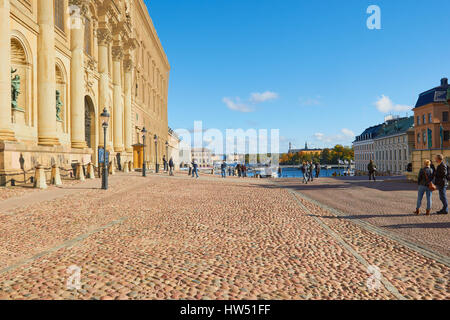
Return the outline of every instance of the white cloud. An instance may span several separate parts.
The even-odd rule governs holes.
[[[378,110],[379,111],[383,113],[398,112],[402,112],[409,111],[413,108],[411,106],[396,104],[394,104],[390,98],[388,96],[382,95],[375,103],[375,105]]]
[[[244,102],[243,103],[239,96],[234,99],[225,96],[222,100],[227,106],[228,108],[232,110],[246,113],[255,111],[254,105],[265,102],[279,98],[279,94],[271,91],[267,91],[262,93],[252,93],[248,101]]]
[[[252,93],[250,99],[251,102],[256,103],[262,103],[268,101],[277,99],[279,97],[278,93],[270,91],[265,91],[267,92],[259,93]]]
[[[345,136],[350,138],[354,138],[355,136],[354,132],[349,129],[345,128],[344,127],[341,131],[344,135]]]
[[[354,132],[349,129],[345,128],[343,128],[340,133],[333,135],[325,135],[324,133],[318,132],[313,135],[313,136],[315,140],[320,142],[329,144],[334,143],[346,143],[351,141],[355,136]]]
[[[319,141],[323,141],[325,137],[325,135],[324,134],[319,132],[320,133],[315,133],[314,136],[315,139]]]
[[[221,100],[227,105],[228,108],[232,110],[241,112],[246,113],[253,112],[254,110],[246,104],[241,102],[240,98],[238,97],[237,97],[234,102],[231,98],[228,98],[226,97]]]
[[[321,96],[319,96],[312,98],[313,97],[303,98],[299,98],[299,101],[302,106],[317,106],[321,104]]]

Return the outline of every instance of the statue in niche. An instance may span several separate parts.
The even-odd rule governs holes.
[[[18,106],[18,98],[20,93],[20,84],[21,80],[20,75],[16,74],[11,80],[11,104],[12,108],[16,110],[20,110],[20,108]],[[11,74],[13,74],[17,72],[17,69],[11,69]]]
[[[56,90],[56,117],[57,121],[62,121],[61,114],[63,104],[61,100],[61,94],[59,90]]]

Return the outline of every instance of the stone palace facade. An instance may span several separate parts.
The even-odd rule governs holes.
[[[152,166],[156,161],[156,154],[160,164],[169,138],[168,129],[167,101],[170,66],[143,0],[0,0],[0,174],[4,175],[31,169],[37,165],[47,166],[56,165],[69,168],[75,163],[92,163],[97,165],[99,148],[103,148],[103,131],[99,116],[105,107],[111,116],[107,134],[107,149],[110,153],[110,158],[116,166],[125,161],[132,161],[136,168],[142,166],[142,137],[141,130],[145,126],[148,132],[146,142],[146,161]]]

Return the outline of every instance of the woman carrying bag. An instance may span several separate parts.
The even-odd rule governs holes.
[[[427,204],[426,215],[430,215],[432,203],[432,192],[436,190],[436,186],[433,183],[433,172],[430,166],[432,161],[425,159],[424,166],[420,171],[418,177],[418,196],[416,209],[415,214],[418,215],[420,214],[420,209],[424,193],[426,194]]]

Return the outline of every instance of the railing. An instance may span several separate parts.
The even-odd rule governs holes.
[[[53,167],[48,167],[36,166],[28,170],[24,170],[15,172],[4,173],[0,173],[0,186],[6,186],[10,185],[12,186],[21,185],[25,185],[29,183],[34,183],[36,178],[34,174],[37,169],[40,169],[44,171],[46,179],[46,182],[50,183],[53,178],[47,179],[47,174],[52,172]],[[75,172],[76,168],[56,167],[59,169],[61,178],[65,178],[67,180],[73,179],[74,181],[76,178],[76,174]],[[96,166],[91,163],[94,171],[94,176],[96,171],[99,178],[101,176],[100,167]],[[82,169],[85,176],[86,174],[86,165],[82,165]],[[18,176],[23,176],[22,180],[14,178]],[[32,173],[33,172],[33,175],[26,177]]]

